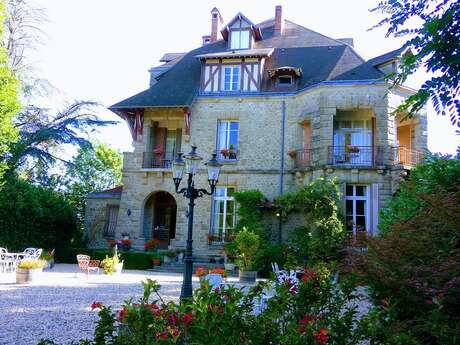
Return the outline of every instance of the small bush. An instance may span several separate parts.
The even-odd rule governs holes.
[[[46,261],[44,260],[28,259],[24,259],[18,264],[18,268],[25,269],[37,269],[44,268],[46,264]]]
[[[245,270],[249,271],[253,270],[257,270],[256,262],[256,258],[260,243],[260,239],[258,235],[252,231],[248,230],[247,228],[243,228],[240,232],[237,233],[235,241],[237,249],[238,257],[238,265],[241,270]]]

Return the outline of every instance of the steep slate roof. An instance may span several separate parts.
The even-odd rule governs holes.
[[[274,48],[271,56],[266,60],[261,88],[261,92],[270,92],[272,84],[268,76],[267,70],[283,66],[294,66],[302,69],[302,74],[297,85],[299,90],[324,81],[367,80],[379,80],[383,75],[370,61],[366,62],[348,45],[286,20],[284,22],[282,36],[274,36],[274,20],[271,19],[255,25],[261,29],[263,39],[254,43],[253,49]],[[202,46],[187,53],[179,59],[174,60],[175,64],[168,70],[155,78],[159,80],[149,88],[108,108],[113,111],[128,109],[156,107],[183,107],[190,106],[198,94],[201,75],[201,63],[197,56],[208,54],[229,53],[226,41],[221,40]]]
[[[404,52],[406,48],[404,46],[402,47],[397,49],[381,55],[373,58],[367,61],[373,66],[377,66],[392,60],[400,55]]]

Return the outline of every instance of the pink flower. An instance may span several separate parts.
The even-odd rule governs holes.
[[[102,306],[102,302],[93,301],[93,303],[91,305],[91,310],[99,309],[102,308],[103,304]]]

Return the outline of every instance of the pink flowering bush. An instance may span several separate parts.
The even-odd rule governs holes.
[[[84,340],[79,344],[94,345],[156,344],[207,345],[236,345],[241,344],[264,345],[268,344],[287,345],[305,344],[318,345],[329,345],[356,344],[364,338],[360,332],[359,322],[355,320],[355,311],[350,302],[353,296],[350,289],[332,284],[329,271],[322,265],[313,270],[306,269],[304,275],[298,280],[288,278],[284,280],[262,282],[250,289],[225,286],[213,288],[205,281],[195,292],[193,300],[180,304],[164,301],[159,293],[160,286],[152,280],[143,281],[144,296],[138,301],[127,300],[117,312],[99,302],[93,302],[92,309],[99,310],[99,317],[93,341]],[[41,344],[54,344],[51,342],[42,342]]]

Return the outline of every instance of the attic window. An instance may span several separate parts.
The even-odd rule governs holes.
[[[280,75],[282,76],[278,76],[277,81],[278,86],[284,87],[288,86],[292,86],[293,82],[293,78],[292,75]]]
[[[233,49],[246,49],[250,48],[250,34],[249,30],[231,30],[230,39],[230,48]]]

